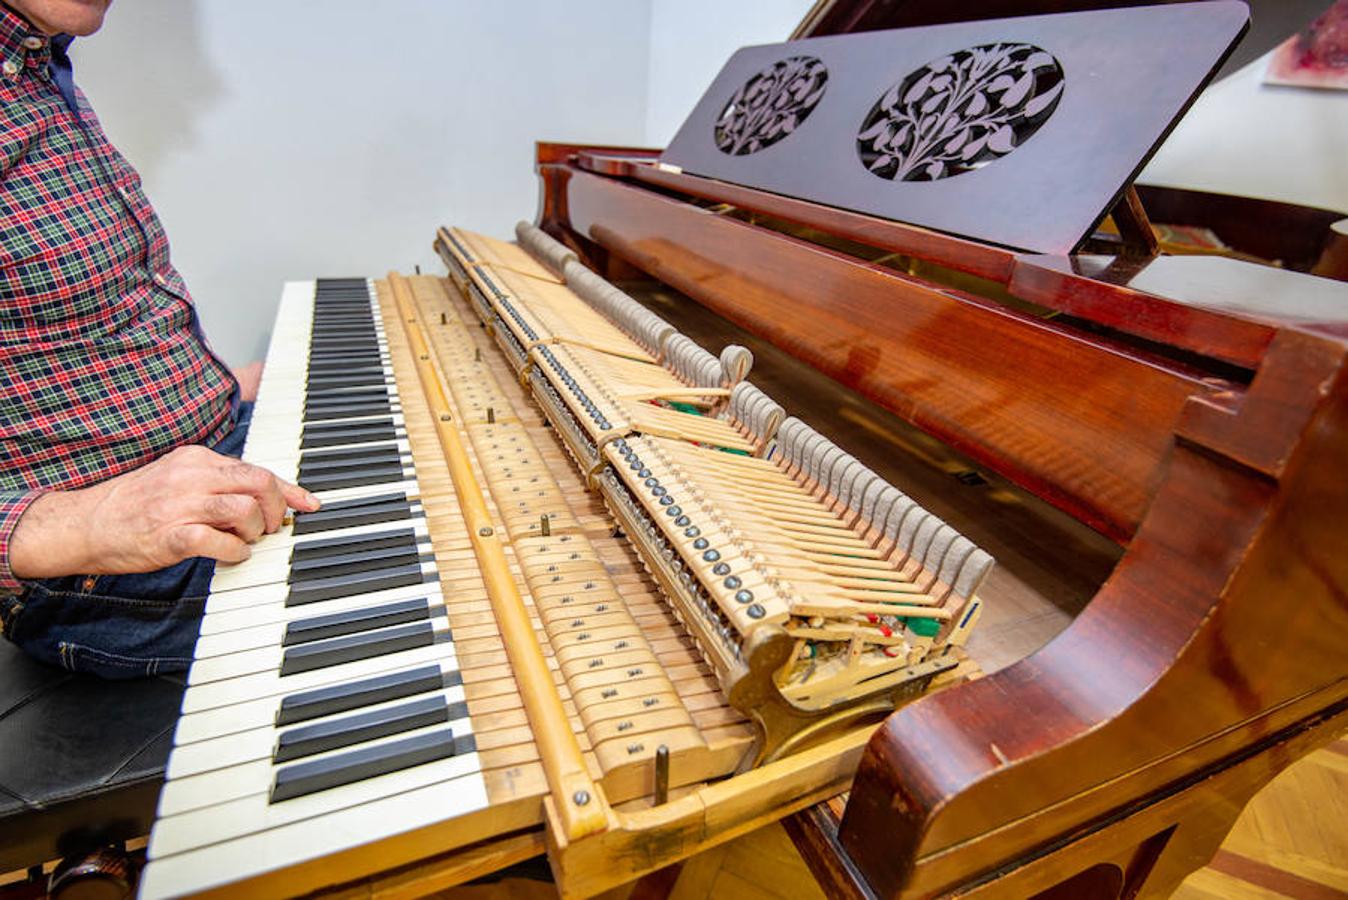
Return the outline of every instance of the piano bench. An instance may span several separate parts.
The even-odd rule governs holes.
[[[133,681],[110,682],[41,664],[0,638],[0,873],[16,871],[63,857],[81,855],[108,844],[149,834],[184,690],[185,675],[167,675]]]

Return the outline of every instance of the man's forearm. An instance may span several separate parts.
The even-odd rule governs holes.
[[[9,574],[14,585],[19,580],[55,577],[92,572],[88,551],[87,512],[84,508],[85,495],[80,491],[52,491],[36,495],[18,516],[9,533],[7,559]]]

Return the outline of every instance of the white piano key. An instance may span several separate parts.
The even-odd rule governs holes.
[[[161,791],[157,813],[160,819],[152,834],[152,854],[161,855],[177,853],[350,806],[476,771],[479,765],[475,751],[272,804],[269,795],[277,770],[295,763],[275,765],[267,758],[169,781]],[[416,735],[451,729],[456,739],[472,734],[469,719],[463,718],[368,742],[363,747],[387,745]],[[329,758],[351,752],[351,747],[312,756],[310,760]],[[172,829],[158,827],[172,823]]]
[[[185,693],[182,708],[184,714],[229,705],[262,696],[296,693],[327,684],[355,680],[392,669],[400,669],[454,658],[455,651],[451,640],[398,653],[282,677],[277,669],[227,680],[190,686]]]
[[[250,558],[243,563],[227,565],[217,564],[210,588],[212,593],[278,583],[286,580],[290,572],[290,558],[296,546],[303,546],[306,536],[286,541],[269,541],[277,535],[266,535],[253,545]],[[381,527],[390,523],[358,526],[344,530],[353,536],[363,534],[374,536],[385,533],[410,529],[413,533],[411,541],[423,545],[428,543],[429,535],[424,519],[418,519],[416,525]]]
[[[186,683],[195,686],[237,678],[262,672],[279,671],[287,649],[278,642],[269,646],[247,648],[219,656],[208,656],[193,660]],[[442,611],[428,619],[433,641],[449,641],[449,620]],[[378,631],[389,631],[403,626],[391,626]],[[380,656],[391,656],[395,653],[376,653]],[[376,632],[363,632],[374,636]],[[327,666],[323,668],[336,668],[336,666]],[[283,678],[294,678],[293,674]]]
[[[476,768],[476,754],[451,759],[456,765],[439,767],[437,775],[460,770],[458,777],[446,777],[434,783],[350,805],[307,819],[276,824],[264,830],[254,829],[243,836],[202,849],[165,857],[151,844],[151,863],[141,876],[140,896],[146,900],[172,897],[216,887],[300,863],[314,857],[342,851],[486,808],[487,802],[485,783]],[[155,826],[155,834],[174,834],[182,825],[174,820],[165,820]],[[228,812],[246,817],[251,810],[244,803]]]
[[[395,708],[417,699],[440,696],[450,705],[465,702],[464,690],[461,684],[447,688],[398,698],[278,728],[270,721],[258,727],[188,744],[175,746],[166,771],[166,779],[174,780],[253,762],[272,761],[280,736],[288,731],[315,723],[338,720],[362,713]],[[456,737],[461,732],[455,728]]]
[[[324,669],[304,675],[315,676],[302,688],[291,688],[290,681],[303,676],[292,676],[288,679],[275,681],[274,693],[251,696],[238,702],[184,713],[180,719],[174,737],[176,747],[259,727],[272,727],[282,699],[312,690],[410,670],[427,665],[438,666],[443,676],[458,670],[452,643],[441,649],[447,653],[433,661],[410,664],[401,659],[382,657],[368,660],[367,670],[355,675],[346,674],[339,678]],[[189,689],[188,694],[211,690],[214,686],[209,685],[196,689]],[[343,667],[349,673],[351,667]]]
[[[426,599],[432,609],[445,603],[437,583],[426,583],[406,597],[392,598],[381,596],[392,592],[366,593],[299,606],[286,607],[282,605],[259,607],[211,617],[211,630],[201,632],[193,656],[199,660],[273,644],[280,647],[288,623],[315,617],[375,607],[402,599]]]
[[[202,634],[214,634],[248,626],[244,623],[261,623],[272,621],[286,609],[307,610],[310,615],[322,614],[325,609],[335,609],[334,601],[321,601],[289,607],[285,605],[289,590],[289,584],[282,582],[208,595]],[[437,574],[431,564],[423,564],[423,572],[426,579],[419,583],[356,595],[368,598],[370,604],[411,598],[439,592]],[[217,616],[224,616],[218,625],[214,624]],[[204,626],[208,620],[212,623],[208,631]]]

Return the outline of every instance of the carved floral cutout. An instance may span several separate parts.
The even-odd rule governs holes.
[[[749,79],[729,100],[715,124],[714,137],[717,148],[731,156],[747,155],[769,147],[788,136],[805,121],[824,94],[828,77],[827,67],[818,59],[810,56],[797,56],[780,61]]]
[[[1053,114],[1064,90],[1064,74],[1058,61],[1046,51],[1024,43],[1000,43],[972,47],[935,60],[916,70],[886,92],[870,111],[857,134],[857,148],[862,164],[877,177],[899,181],[937,180],[977,169],[1009,153],[1031,137]]]

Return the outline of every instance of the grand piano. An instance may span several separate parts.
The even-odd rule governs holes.
[[[984,587],[990,616],[1000,601],[1023,604],[1016,651],[983,642],[990,674],[913,702],[888,717],[869,742],[849,794],[787,818],[788,830],[830,896],[1164,896],[1211,857],[1250,796],[1293,761],[1348,725],[1346,488],[1340,475],[1348,413],[1348,287],[1307,273],[1333,243],[1337,212],[1121,183],[1109,207],[1114,223],[1054,252],[1030,252],[681,170],[658,152],[540,143],[541,227],[693,334],[737,339],[761,354],[756,376],[834,411],[834,434],[903,436],[861,458],[897,470],[945,497],[967,484],[955,522],[995,549],[1007,582]],[[972,18],[931,2],[817,4],[795,38]],[[1227,243],[1223,255],[1160,253],[1146,211],[1163,223],[1208,228]],[[1024,645],[1037,617],[1025,586],[1066,625],[1037,647]],[[977,15],[1037,12],[1045,4],[979,4]],[[894,418],[839,399],[839,384]],[[801,376],[800,361],[829,380],[817,387]],[[1003,211],[965,210],[971,226]]]
[[[1248,799],[1279,771],[1348,725],[1346,488],[1339,473],[1348,427],[1348,288],[1332,276],[1337,212],[1132,184],[1145,154],[1124,164],[1130,175],[1104,186],[1097,216],[1081,234],[1052,247],[970,237],[988,224],[986,209],[964,210],[970,227],[937,229],[682,169],[656,150],[541,143],[536,156],[542,188],[538,224],[595,270],[708,347],[739,342],[755,352],[754,381],[998,558],[981,592],[987,610],[968,647],[967,679],[904,705],[877,726],[855,772],[835,772],[758,810],[731,809],[681,844],[645,842],[607,870],[583,853],[554,855],[560,883],[601,888],[669,865],[759,819],[780,817],[828,894],[842,896],[1163,896],[1209,858]],[[11,758],[0,785],[26,802],[2,809],[8,867],[84,852],[147,832],[180,684],[166,679],[118,690],[9,659],[14,697],[0,723],[21,746],[62,749],[77,734],[119,720],[118,740],[72,776]],[[1034,2],[989,2],[951,12],[946,3],[821,2],[796,31],[799,38],[1049,11]],[[512,851],[482,847],[404,868],[483,872],[474,852],[504,861],[542,846],[535,833],[512,836]],[[1176,229],[1213,235],[1223,246],[1200,253],[1157,240]],[[1003,222],[1052,221],[1052,211],[1008,207]],[[1056,11],[1123,3],[1052,3]],[[80,712],[93,696],[102,718]]]

